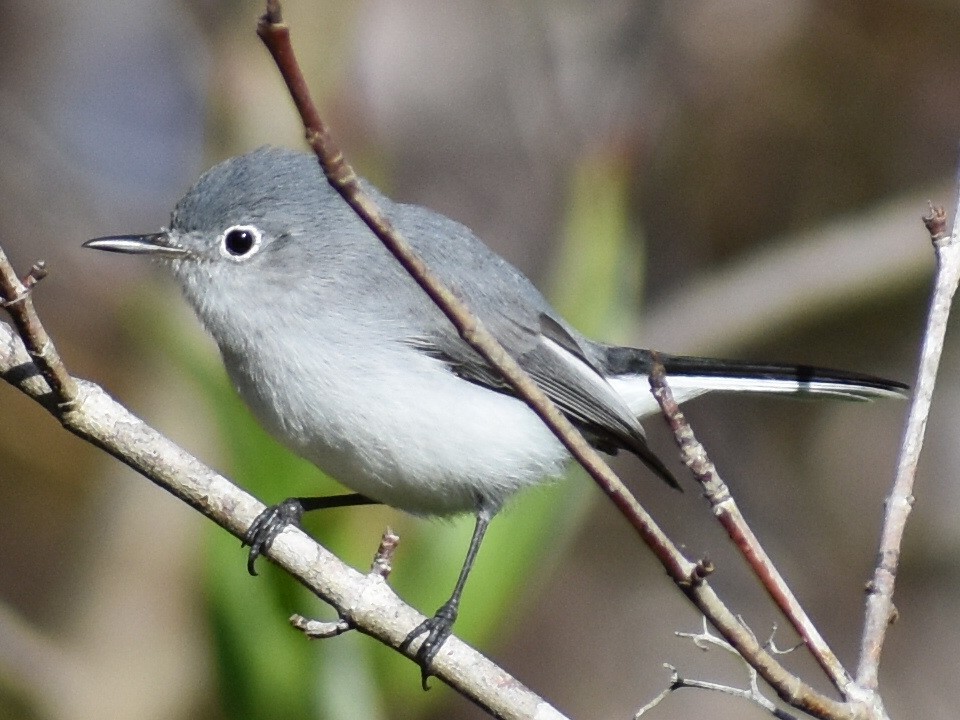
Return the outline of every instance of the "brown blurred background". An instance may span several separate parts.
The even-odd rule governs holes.
[[[384,0],[285,2],[294,41],[325,114],[355,165],[397,199],[426,205],[464,222],[528,274],[575,318],[577,269],[592,262],[590,244],[571,244],[572,207],[590,207],[617,193],[629,242],[616,310],[587,331],[664,350],[832,365],[911,381],[933,260],[920,220],[927,198],[952,208],[960,124],[960,6],[950,2],[716,2]],[[217,468],[226,465],[206,402],[149,340],[153,322],[169,325],[209,357],[214,353],[174,291],[144,264],[80,252],[81,241],[101,234],[155,231],[197,174],[214,162],[265,143],[299,146],[301,131],[274,67],[254,34],[258,3],[218,1],[42,0],[6,5],[0,37],[0,243],[19,268],[43,257],[52,267],[35,300],[70,369],[103,385],[138,413]],[[208,530],[197,515],[75,438],[9,388],[0,391],[0,718],[192,718],[228,716],[209,639],[201,543]],[[851,669],[856,663],[864,581],[868,579],[906,404],[817,404],[720,397],[700,400],[688,413],[755,528],[830,642]],[[585,485],[572,537],[543,539],[548,552],[485,651],[573,718],[627,717],[668,683],[667,661],[689,676],[743,684],[742,668],[716,651],[704,656],[672,632],[697,630],[699,619],[600,495]],[[898,610],[882,669],[883,694],[892,717],[954,718],[960,697],[953,675],[959,647],[957,447],[951,423],[960,416],[959,341],[950,334],[906,542]],[[719,569],[713,583],[760,635],[768,633],[778,617],[727,546],[695,490],[680,497],[653,486],[638,462],[617,464],[665,526],[696,556],[707,552]],[[740,701],[688,690],[670,697],[651,717],[766,717]],[[433,717],[478,718],[479,711],[435,682]],[[329,717],[413,717],[385,696],[378,707]],[[655,447],[674,457],[661,422],[646,422]],[[785,661],[827,690],[800,651]],[[497,522],[504,527],[525,511],[523,497]]]

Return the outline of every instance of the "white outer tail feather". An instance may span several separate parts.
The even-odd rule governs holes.
[[[856,401],[866,401],[884,398],[902,398],[904,393],[884,388],[834,381],[802,381],[791,378],[758,378],[682,375],[668,375],[666,380],[677,401],[682,403],[709,392],[741,392],[772,395],[795,395],[799,397],[817,397]],[[639,419],[658,413],[659,407],[651,393],[647,375],[631,375],[608,378],[608,381]]]

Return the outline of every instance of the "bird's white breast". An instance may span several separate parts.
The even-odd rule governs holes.
[[[284,353],[260,339],[238,353],[220,345],[232,381],[257,417],[279,440],[348,487],[367,496],[414,513],[441,514],[475,511],[482,500],[497,506],[512,492],[561,473],[568,456],[561,444],[526,405],[516,399],[459,379],[440,362],[402,343],[381,338],[337,338],[335,351],[326,343],[313,343],[310,352]],[[370,343],[380,343],[375,362],[370,359]]]

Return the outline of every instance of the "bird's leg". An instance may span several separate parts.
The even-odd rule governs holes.
[[[380,503],[358,493],[341,495],[324,497],[294,497],[288,498],[277,504],[266,507],[250,525],[242,540],[242,545],[249,545],[250,551],[247,565],[250,575],[257,575],[255,568],[255,561],[264,552],[269,550],[273,542],[286,526],[291,525],[299,526],[303,514],[310,511],[341,507]]]
[[[426,634],[415,655],[416,661],[420,664],[422,673],[422,685],[424,690],[428,689],[427,680],[430,674],[431,664],[444,642],[451,633],[453,625],[457,617],[461,596],[467,579],[486,531],[494,513],[487,509],[480,509],[477,514],[475,526],[466,557],[451,596],[437,611],[434,616],[425,620],[409,633],[400,645],[400,650],[406,650],[417,637]]]

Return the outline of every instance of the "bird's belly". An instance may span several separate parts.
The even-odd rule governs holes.
[[[239,391],[259,419],[280,441],[348,487],[371,498],[417,514],[450,514],[475,511],[482,503],[494,509],[517,490],[560,474],[569,456],[557,439],[523,402],[460,379],[435,360],[411,352],[398,355],[395,364],[380,362],[375,370],[352,367],[336,374],[326,367],[299,376],[302,384],[291,392],[282,391],[267,373],[230,372]],[[403,372],[396,372],[397,363],[407,363]]]

